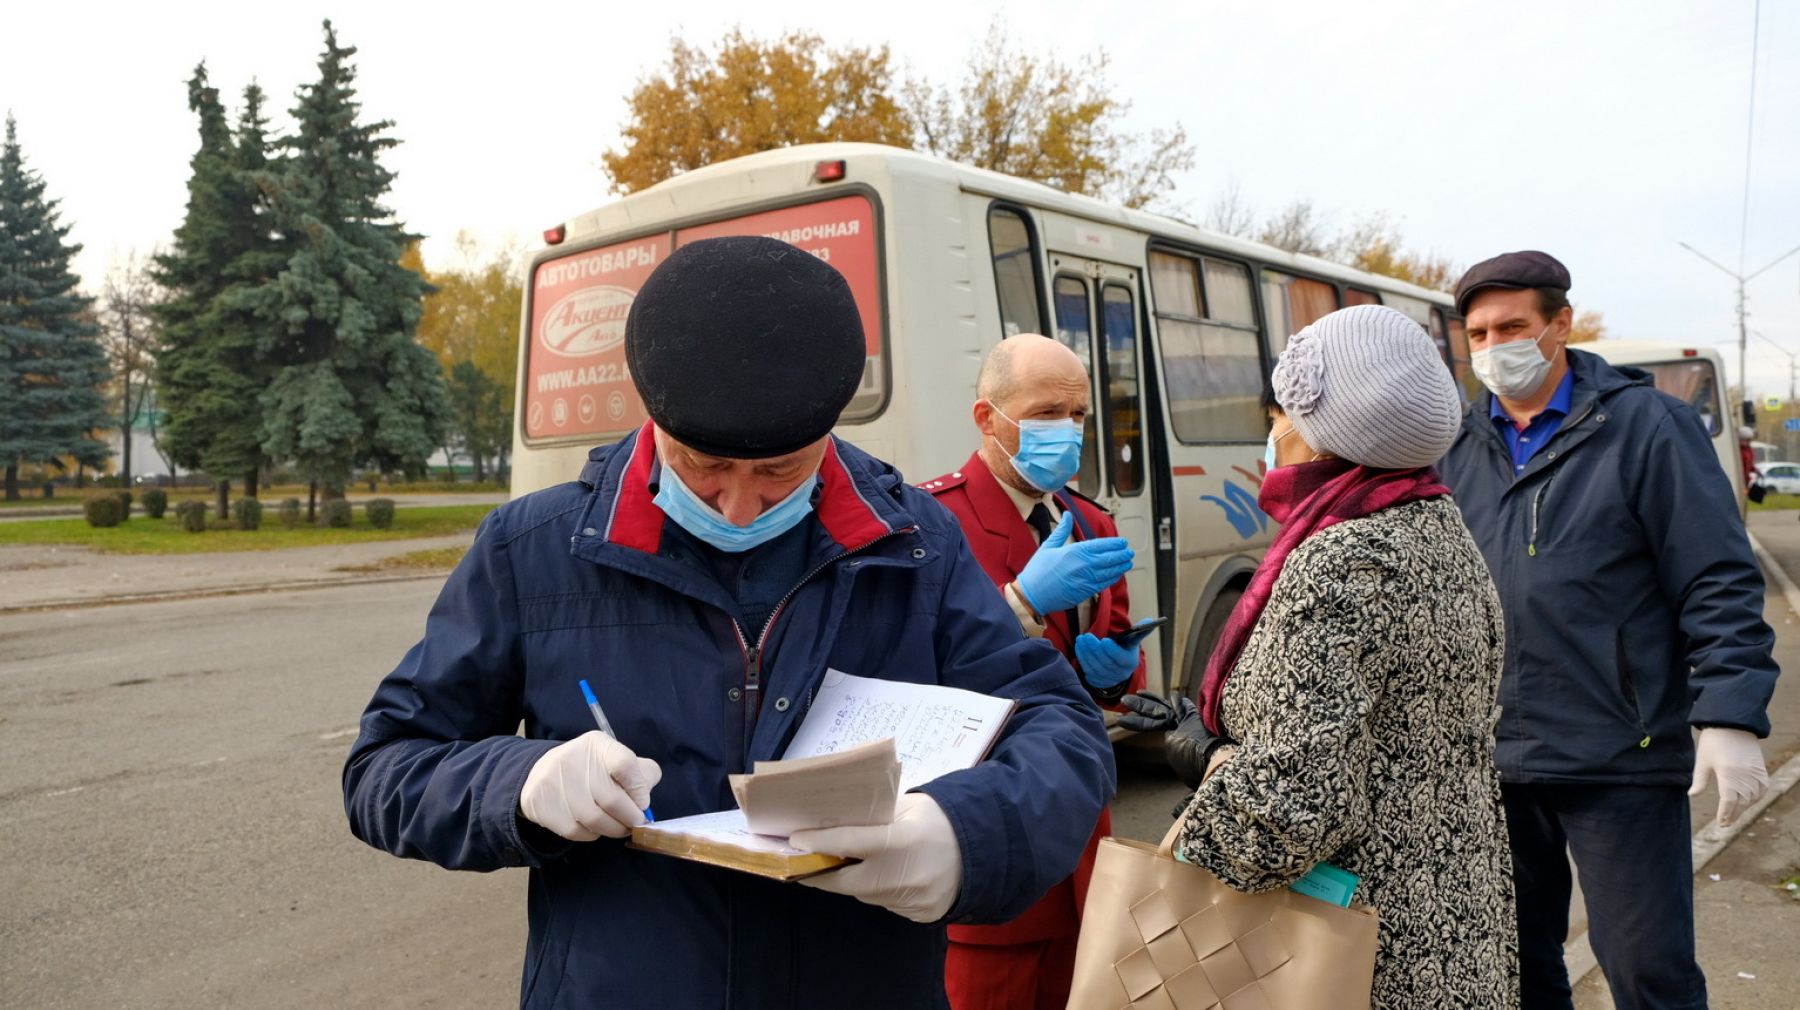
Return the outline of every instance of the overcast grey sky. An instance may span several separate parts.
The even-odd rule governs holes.
[[[1260,212],[1308,197],[1342,226],[1373,210],[1391,214],[1412,246],[1444,253],[1462,266],[1507,249],[1543,247],[1570,265],[1577,306],[1601,310],[1614,336],[1717,344],[1736,372],[1734,282],[1676,245],[1683,239],[1735,270],[1740,256],[1753,0],[1515,0],[1511,3],[1156,0],[1129,5],[908,0],[902,4],[399,3],[353,3],[8,4],[0,103],[16,115],[23,147],[86,248],[77,265],[91,286],[113,258],[166,241],[183,213],[188,159],[197,140],[182,84],[201,58],[230,103],[254,76],[270,94],[274,130],[285,131],[295,86],[312,79],[326,15],[357,55],[365,114],[396,121],[392,205],[411,229],[427,234],[427,263],[445,265],[463,228],[487,243],[532,241],[543,228],[609,200],[598,154],[615,143],[627,92],[642,73],[661,64],[672,32],[710,42],[735,22],[761,36],[808,28],[835,44],[887,45],[914,73],[949,80],[998,12],[1019,47],[1071,60],[1104,46],[1134,129],[1182,121],[1200,154],[1176,197],[1198,218],[1231,180]],[[1800,242],[1800,4],[1763,2],[1746,265],[1752,271]],[[1750,284],[1751,329],[1800,354],[1800,256]],[[1752,337],[1749,365],[1752,392],[1787,392],[1789,357]]]

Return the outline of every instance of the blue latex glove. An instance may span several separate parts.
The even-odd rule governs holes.
[[[1135,670],[1139,661],[1140,648],[1136,646],[1127,648],[1089,633],[1082,633],[1075,641],[1076,656],[1086,681],[1095,688],[1104,689],[1113,687],[1126,680]]]
[[[1098,538],[1074,543],[1068,542],[1073,522],[1072,513],[1065,513],[1061,521],[1039,547],[1015,581],[1027,604],[1041,616],[1075,607],[1118,581],[1131,568],[1133,553],[1126,540],[1119,537]]]

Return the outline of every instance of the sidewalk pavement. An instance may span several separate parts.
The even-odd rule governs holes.
[[[507,492],[449,492],[445,493],[398,493],[381,495],[349,494],[346,498],[355,506],[361,506],[370,498],[385,497],[402,506],[442,506],[505,503],[510,497]],[[78,516],[82,514],[82,499],[105,489],[77,492],[70,492],[66,497],[51,499],[43,506],[22,506],[0,510],[0,522]],[[290,494],[277,496],[262,496],[265,508],[276,506]],[[141,491],[134,491],[133,515],[142,515]],[[203,499],[211,502],[217,500],[214,495]],[[230,498],[234,503],[240,496],[234,493]]]
[[[1800,1000],[1800,895],[1780,887],[1781,882],[1800,873],[1800,789],[1792,789],[1744,827],[1741,833],[1695,874],[1698,957],[1707,977],[1710,1005],[1721,1010],[1794,1010]],[[1800,617],[1792,610],[1780,576],[1769,573],[1764,615],[1778,636],[1774,655],[1783,671],[1769,711],[1773,728],[1762,749],[1771,775],[1800,753]],[[1800,580],[1800,511],[1750,512],[1748,528],[1767,554],[1794,582]],[[1614,1010],[1602,974],[1596,969],[1576,986],[1577,1010]],[[1710,790],[1693,801],[1693,824],[1702,844],[1717,807],[1716,795]]]
[[[442,536],[256,551],[157,555],[111,554],[71,545],[0,545],[0,614],[9,611],[322,586],[422,578],[444,578],[444,571],[346,572],[342,567],[375,564],[383,559],[425,549],[465,546],[473,541],[474,530]]]

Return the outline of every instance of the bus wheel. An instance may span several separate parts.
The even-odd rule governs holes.
[[[1185,681],[1182,691],[1198,704],[1200,689],[1208,661],[1233,611],[1244,592],[1244,587],[1233,585],[1222,589],[1207,612],[1199,631],[1193,652],[1187,657]]]

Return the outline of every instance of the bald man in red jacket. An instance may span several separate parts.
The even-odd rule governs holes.
[[[975,558],[1018,616],[1024,634],[1050,640],[1068,658],[1097,704],[1110,705],[1145,684],[1141,649],[1108,641],[1107,636],[1131,629],[1125,574],[1132,557],[1107,510],[1066,486],[1079,467],[1081,431],[1090,405],[1089,381],[1081,360],[1061,343],[1030,333],[1006,339],[983,364],[973,416],[982,436],[981,446],[958,470],[919,485],[957,516]],[[1099,839],[1110,834],[1110,815],[1103,812],[1075,876],[1056,885],[1020,918],[998,926],[951,926],[946,963],[946,987],[953,1010],[1062,1010],[1069,995],[1081,911]]]

